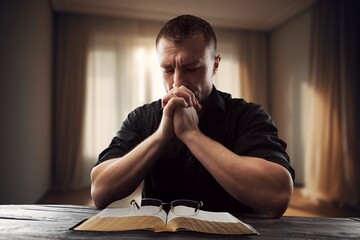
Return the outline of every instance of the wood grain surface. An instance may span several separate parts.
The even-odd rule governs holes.
[[[248,215],[248,216],[233,214],[242,221],[249,224],[257,230],[261,235],[259,236],[242,236],[222,235],[206,234],[190,232],[164,233],[155,233],[147,231],[113,232],[80,232],[71,230],[76,224],[98,213],[98,210],[93,207],[88,206],[68,205],[0,205],[0,239],[35,239],[39,240],[46,239],[130,239],[225,239],[326,239],[360,239],[360,218],[319,218],[297,217],[283,217],[279,219],[270,219]]]

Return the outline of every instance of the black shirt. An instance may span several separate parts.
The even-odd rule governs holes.
[[[285,151],[286,145],[277,135],[277,129],[268,113],[260,106],[252,103],[248,103],[242,99],[233,99],[229,94],[218,91],[214,86],[209,99],[208,108],[199,121],[199,127],[202,133],[223,145],[238,155],[258,157],[280,164],[288,170],[294,180],[295,174],[289,163],[289,158]],[[203,209],[211,211],[224,211],[240,213],[251,213],[252,209],[240,203],[224,190],[204,167],[198,161],[184,144],[176,138],[169,143],[145,179],[143,197],[157,198],[166,203],[176,199],[190,199],[204,202]],[[136,108],[128,116],[121,128],[113,139],[109,147],[100,154],[98,164],[106,160],[123,156],[156,131],[160,123],[162,116],[161,100]]]

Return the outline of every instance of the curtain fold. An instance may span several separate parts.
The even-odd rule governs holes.
[[[82,154],[83,170],[83,184],[90,184],[88,176],[93,166],[97,160],[99,153],[107,147],[114,136],[129,113],[137,107],[150,102],[160,99],[165,93],[161,78],[161,71],[159,66],[155,49],[155,38],[157,33],[161,27],[161,24],[136,20],[98,17],[88,17],[87,22],[91,27],[88,50],[87,67],[86,111],[85,112],[83,140],[84,146]]]
[[[78,186],[82,163],[81,159],[82,147],[82,129],[84,115],[86,80],[86,73],[85,69],[87,50],[87,30],[86,25],[82,19],[75,16],[56,14],[55,53],[54,81],[53,88],[53,153],[53,187],[60,189],[65,189]]]
[[[215,83],[232,93],[234,97],[240,97],[263,106],[268,110],[270,106],[269,101],[269,85],[268,81],[269,77],[269,54],[268,36],[266,32],[258,31],[243,30],[225,29],[219,28],[214,30],[217,33],[219,53],[222,57],[218,74],[215,78]],[[229,83],[223,82],[225,81],[229,81]],[[233,78],[230,80],[227,78]],[[221,73],[226,72],[226,74]]]
[[[240,76],[242,89],[241,87],[241,96],[246,100],[254,102],[263,106],[268,110],[269,103],[268,94],[269,90],[268,81],[269,76],[268,67],[268,41],[267,36],[265,32],[244,32],[240,33],[239,42],[239,52],[238,52],[240,63]]]
[[[310,94],[308,103],[309,115],[307,119],[308,131],[306,135],[305,176],[305,195],[316,199],[336,202],[342,204],[360,204],[360,178],[357,172],[360,168],[360,157],[357,137],[359,133],[359,108],[358,104],[359,98],[359,71],[357,66],[359,62],[359,8],[356,1],[349,1],[327,0],[317,2],[314,6],[313,15],[310,77],[308,83]]]

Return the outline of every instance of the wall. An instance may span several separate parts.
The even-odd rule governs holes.
[[[0,109],[1,113],[0,124],[0,148],[1,152],[0,183],[0,203],[33,203],[39,200],[50,187],[51,161],[51,97],[52,41],[52,13],[49,2],[45,0],[33,0],[29,1],[13,0],[6,0],[1,2],[0,13]]]
[[[271,83],[270,94],[271,98],[270,105],[271,113],[275,122],[279,129],[279,135],[288,143],[288,147],[287,151],[290,157],[292,165],[296,172],[296,178],[295,183],[299,185],[304,185],[304,152],[301,134],[303,128],[301,119],[306,116],[304,102],[304,90],[306,86],[305,82],[309,74],[310,33],[311,21],[311,10],[307,9],[271,32],[270,37],[270,75]]]

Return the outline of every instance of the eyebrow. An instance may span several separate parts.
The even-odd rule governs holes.
[[[195,66],[203,63],[201,62],[203,61],[195,60],[193,61],[191,61],[181,65],[180,67],[190,67]],[[172,68],[173,66],[173,64],[167,64],[164,63],[160,64],[160,67],[165,68]]]
[[[189,62],[181,65],[181,67],[190,67],[198,65],[202,63],[202,62],[198,60],[194,60],[196,61]]]

